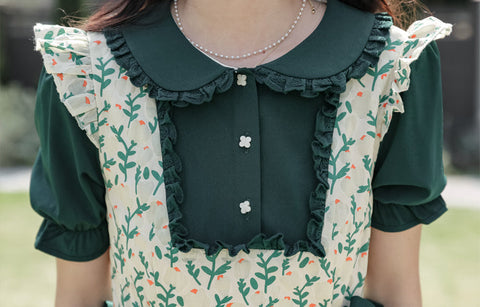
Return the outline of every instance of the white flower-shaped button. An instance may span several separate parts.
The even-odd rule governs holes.
[[[248,200],[246,201],[245,201],[239,204],[240,208],[242,214],[246,214],[250,212],[251,210],[250,202]]]
[[[246,86],[247,84],[246,79],[247,81],[247,76],[243,74],[238,74],[237,77],[237,85],[242,86]]]
[[[248,136],[241,136],[240,139],[239,146],[245,148],[250,148],[251,146],[251,142],[252,138]]]

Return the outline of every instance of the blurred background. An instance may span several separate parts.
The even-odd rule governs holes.
[[[432,225],[424,228],[421,255],[421,269],[424,297],[424,306],[480,306],[477,294],[480,283],[480,77],[480,1],[464,0],[430,0],[425,2],[436,17],[455,25],[452,36],[438,42],[442,57],[442,67],[444,90],[444,154],[448,183],[444,196],[450,209],[448,213]],[[34,127],[33,115],[36,86],[42,63],[40,55],[34,51],[32,26],[36,23],[62,23],[62,16],[87,16],[94,6],[84,0],[0,0],[0,306],[53,306],[55,276],[53,259],[33,249],[33,240],[41,220],[29,207],[27,190],[30,171],[38,149],[38,142]]]

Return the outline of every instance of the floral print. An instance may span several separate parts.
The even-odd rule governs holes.
[[[38,24],[35,28],[36,48],[42,53],[47,72],[53,75],[62,102],[98,149],[102,172],[107,190],[106,199],[111,248],[110,252],[113,295],[115,306],[221,306],[225,307],[246,306],[349,306],[352,297],[361,295],[366,275],[372,205],[371,180],[379,145],[389,126],[393,112],[404,112],[400,93],[409,89],[410,65],[430,42],[449,34],[451,26],[431,17],[413,24],[407,32],[391,27],[389,40],[377,66],[370,69],[366,76],[348,81],[346,91],[341,94],[336,116],[328,168],[329,189],[327,193],[324,224],[321,240],[326,252],[326,257],[319,257],[305,251],[293,256],[286,256],[279,250],[250,250],[250,254],[242,251],[232,258],[225,249],[213,255],[206,255],[203,250],[193,249],[187,253],[180,252],[171,241],[166,189],[164,179],[164,159],[160,142],[162,131],[159,127],[156,102],[147,95],[146,88],[134,87],[125,72],[115,61],[102,33],[87,33],[79,29]],[[239,206],[243,213],[250,209],[248,203]],[[239,78],[236,83],[243,86],[246,80]],[[251,143],[240,139],[240,147]]]

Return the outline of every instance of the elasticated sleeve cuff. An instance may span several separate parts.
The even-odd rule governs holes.
[[[425,204],[414,206],[410,206],[387,204],[383,204],[377,201],[374,201],[372,220],[372,227],[385,232],[398,232],[406,230],[420,224],[429,224],[437,219],[447,211],[446,204],[441,196]]]
[[[87,261],[95,259],[105,253],[109,246],[107,223],[103,223],[97,228],[84,231],[75,231],[69,230],[49,220],[45,219],[41,225],[35,243],[35,248],[52,256],[66,260],[73,261]]]

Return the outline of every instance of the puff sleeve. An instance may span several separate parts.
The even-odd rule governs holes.
[[[410,84],[408,90],[401,93],[405,113],[394,113],[389,129],[380,146],[372,184],[374,199],[372,222],[372,227],[385,231],[392,232],[405,230],[419,224],[429,224],[443,214],[446,210],[445,202],[440,195],[446,184],[442,159],[443,135],[443,127],[442,94],[439,52],[436,43],[432,41],[422,52],[417,61],[411,64]]]
[[[87,35],[76,29],[42,25],[35,28],[37,48],[42,54],[45,66],[40,77],[37,94],[35,114],[35,123],[40,140],[41,148],[33,168],[30,189],[30,197],[32,208],[44,218],[36,238],[35,247],[40,250],[56,257],[73,261],[87,261],[97,258],[108,249],[109,243],[106,218],[105,189],[102,177],[95,134],[95,107],[94,95],[88,79],[89,65]]]

